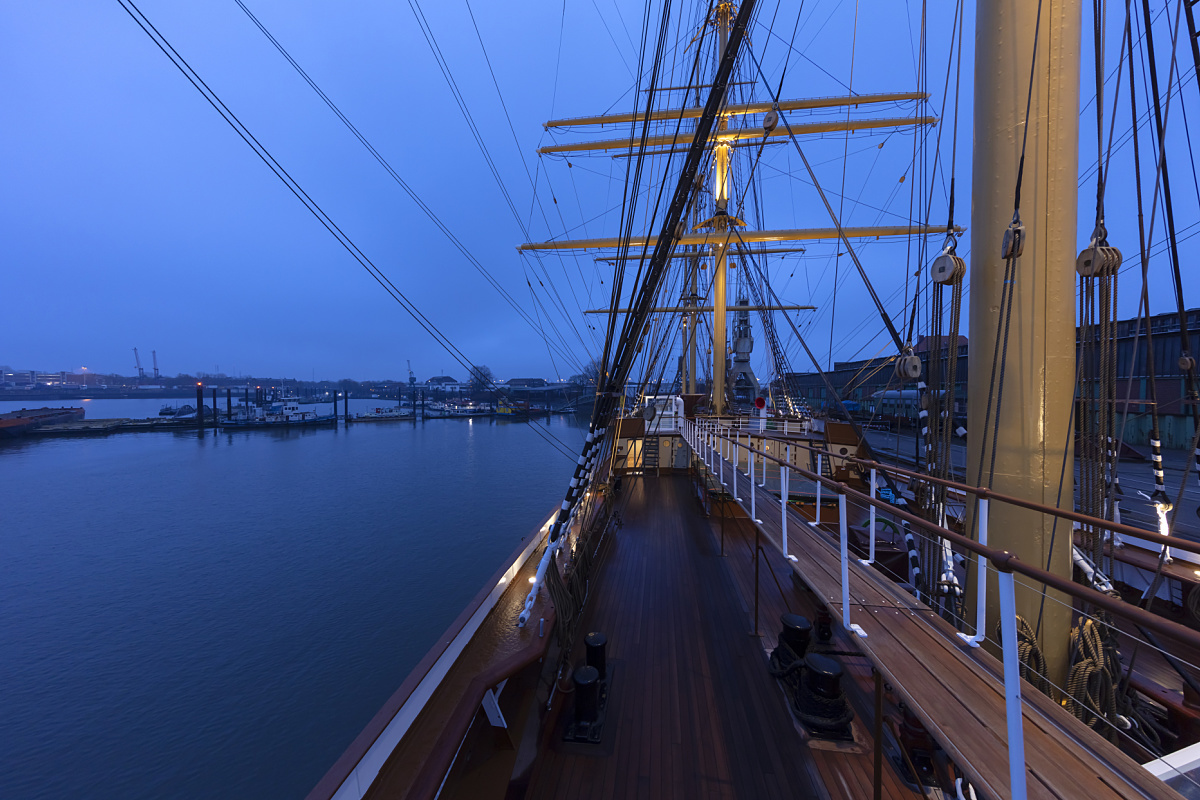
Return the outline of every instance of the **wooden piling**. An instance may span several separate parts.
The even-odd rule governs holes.
[[[199,432],[203,433],[204,429],[203,400],[203,388],[202,383],[198,382],[196,390],[196,411],[197,427]]]

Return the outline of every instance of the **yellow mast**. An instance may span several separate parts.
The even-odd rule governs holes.
[[[724,413],[727,348],[727,299],[726,295],[728,246],[722,234],[728,229],[729,218],[727,212],[729,194],[730,146],[729,141],[720,139],[714,148],[713,169],[713,193],[716,206],[716,213],[712,221],[717,236],[713,296],[713,337],[712,346],[713,368],[713,381],[711,402],[712,412],[718,416]],[[731,19],[732,3],[722,1],[716,9],[718,34],[717,59],[725,51]],[[717,123],[717,138],[728,128],[728,117],[722,114]]]
[[[970,325],[967,482],[987,485],[992,455],[990,444],[996,429],[995,471],[990,484],[997,491],[1051,506],[1072,507],[1073,453],[1070,418],[1075,367],[1074,265],[1076,256],[1078,128],[1081,4],[1057,0],[978,0],[976,51],[969,321]],[[1039,513],[996,502],[989,513],[990,546],[1015,552],[1025,561],[1071,577],[1071,528]],[[1017,590],[1016,611],[1039,631],[1051,681],[1065,686],[1071,610],[1069,597],[1041,603],[1040,592]],[[1013,217],[1014,193],[1023,141],[1027,134],[1020,212],[1025,226],[1024,253],[1015,259],[1010,323],[1004,374],[998,426],[994,430],[999,376],[992,382],[993,354],[1001,324],[1006,261],[1002,256],[1002,238]],[[988,619],[997,619],[996,594],[990,593]],[[990,396],[992,419],[984,426]],[[1042,15],[1034,59],[1039,7]]]

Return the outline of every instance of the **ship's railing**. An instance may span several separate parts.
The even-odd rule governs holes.
[[[851,567],[847,510],[848,499],[871,510],[869,558],[857,562],[870,568],[875,560],[875,515],[878,510],[976,556],[978,565],[975,634],[958,634],[966,643],[977,647],[986,636],[986,575],[989,565],[997,576],[1005,706],[1009,749],[1010,797],[1026,798],[1026,774],[1015,587],[1015,574],[1120,617],[1145,630],[1154,631],[1200,650],[1200,632],[1021,560],[1016,554],[987,545],[989,506],[995,501],[1125,535],[1145,536],[1144,530],[984,489],[856,457],[838,457],[870,472],[869,493],[862,493],[845,483],[821,474],[821,460],[830,453],[793,440],[771,439],[785,455],[783,459],[753,445],[755,439],[770,439],[764,431],[729,426],[720,418],[685,419],[681,435],[710,472],[731,491],[733,499],[745,508],[745,498],[740,498],[736,472],[750,479],[749,515],[756,524],[762,524],[757,515],[757,489],[765,486],[765,464],[778,466],[782,515],[782,549],[792,562],[797,558],[787,553],[788,503],[781,500],[790,496],[789,482],[793,474],[815,485],[817,502],[813,526],[820,526],[821,491],[828,490],[837,497],[839,537],[842,625],[864,639],[869,634],[851,622],[849,574]],[[975,498],[978,541],[923,518],[876,496],[879,472],[927,481]],[[793,460],[792,448],[815,451],[818,473],[798,466]],[[1200,543],[1163,535],[1158,540],[1164,546],[1200,554]]]
[[[783,417],[748,415],[725,415],[718,417],[705,417],[705,421],[712,422],[727,429],[754,432],[767,432],[779,434],[786,436],[808,434],[812,429],[812,422],[809,418],[795,417]]]

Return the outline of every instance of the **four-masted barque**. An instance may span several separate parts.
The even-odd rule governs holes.
[[[683,86],[667,86],[653,67],[631,111],[547,121],[547,130],[605,128],[608,137],[547,145],[543,156],[612,152],[629,164],[626,203],[633,204],[642,171],[656,173],[651,210],[625,214],[611,237],[521,244],[522,251],[600,251],[614,270],[597,390],[586,441],[562,504],[537,525],[312,792],[309,799],[544,797],[1115,798],[1196,796],[1200,710],[1190,653],[1200,653],[1200,632],[1120,593],[1108,577],[1120,542],[1143,542],[1156,597],[1169,555],[1200,554],[1200,544],[1123,524],[1114,509],[1117,404],[1111,389],[1113,287],[1123,256],[1106,238],[1101,201],[1092,240],[1077,248],[1082,14],[1080,4],[1043,0],[978,0],[976,15],[970,264],[956,252],[960,227],[922,222],[866,227],[845,226],[805,155],[806,136],[830,132],[929,128],[940,120],[920,113],[888,118],[875,110],[910,103],[925,109],[926,90],[785,100],[746,42],[757,3],[708,4],[687,44],[695,65]],[[870,286],[861,243],[890,237],[944,242],[923,258],[933,347],[917,353],[910,326],[893,322],[872,289],[867,314],[880,313],[893,348],[886,367],[917,391],[922,452],[909,467],[879,457],[831,384],[825,414],[813,412],[785,376],[774,313],[802,338],[762,266],[765,256],[833,240]],[[744,200],[763,146],[792,147],[824,210],[807,228],[773,229],[748,221]],[[778,378],[762,385],[748,368],[752,313],[760,315]],[[966,419],[956,413],[957,344],[964,301],[971,338]],[[1135,2],[1127,10],[1123,58],[1133,50]],[[734,85],[754,85],[759,99],[734,99]],[[837,109],[839,117],[801,121],[813,109]],[[1077,452],[1082,468],[1077,502],[1070,483]],[[729,300],[731,270],[745,295]],[[1077,287],[1084,327],[1075,333]],[[1162,492],[1158,434],[1152,445]],[[1195,392],[1194,363],[1183,366]]]

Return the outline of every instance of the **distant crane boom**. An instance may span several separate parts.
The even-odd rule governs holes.
[[[157,363],[156,350],[152,350],[153,376],[156,382],[159,380],[160,376],[159,368]]]
[[[135,362],[139,381],[145,379],[145,374],[140,361],[140,357],[138,353],[138,349],[134,346],[133,350],[135,357]]]

